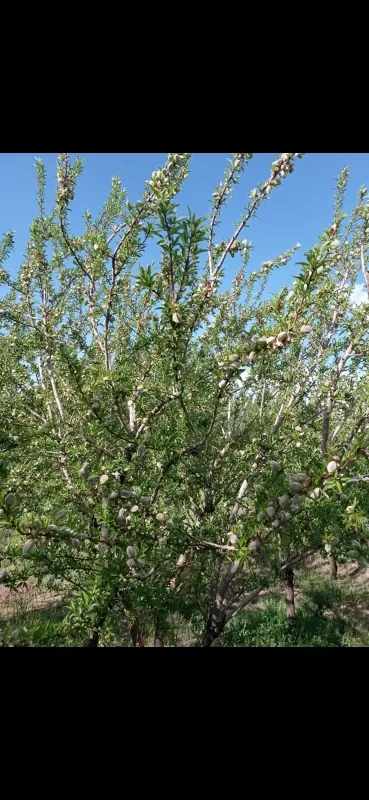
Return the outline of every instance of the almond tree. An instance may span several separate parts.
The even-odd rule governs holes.
[[[10,288],[2,303],[1,444],[3,459],[0,523],[9,538],[0,580],[14,589],[31,576],[53,588],[69,589],[69,613],[58,640],[68,644],[70,630],[90,647],[101,643],[105,624],[118,607],[130,621],[133,646],[143,645],[147,631],[153,631],[155,647],[176,642],[176,620],[185,619],[193,627],[196,646],[211,646],[229,622],[276,580],[282,582],[288,618],[295,618],[294,569],[306,556],[324,549],[335,577],[339,559],[354,558],[364,566],[368,522],[365,516],[369,422],[367,306],[352,306],[352,291],[359,274],[368,282],[369,208],[364,187],[349,219],[342,211],[348,176],[346,168],[338,179],[333,223],[305,256],[293,285],[270,298],[265,291],[272,271],[282,267],[294,256],[299,244],[250,273],[251,244],[242,236],[261,205],[291,173],[300,154],[284,153],[273,163],[269,177],[252,190],[234,233],[220,242],[215,237],[221,213],[253,154],[235,153],[221,183],[214,193],[209,217],[180,216],[173,200],[189,173],[189,154],[170,154],[165,166],[149,180],[138,204],[130,203],[118,179],[114,177],[108,199],[96,220],[86,211],[84,235],[76,237],[70,229],[69,214],[82,164],[59,156],[57,200],[50,214],[46,214],[44,165],[37,161],[39,215],[32,224],[25,261],[14,281],[2,267],[1,280]],[[237,257],[240,265],[229,291],[221,288],[229,258]],[[160,248],[160,263],[143,265],[146,242],[152,238]],[[13,245],[10,233],[2,244],[2,262]]]

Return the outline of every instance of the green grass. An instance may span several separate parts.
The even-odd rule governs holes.
[[[296,603],[297,615],[295,621],[286,620],[284,604],[277,590],[241,614],[226,630],[214,646],[220,647],[369,647],[369,614],[364,613],[369,609],[369,591],[361,589],[348,580],[334,581],[324,575],[311,572],[296,574],[297,599]],[[13,617],[0,623],[0,637],[4,642],[17,644],[17,640],[10,639],[13,632],[19,630],[21,640],[30,639],[35,647],[83,646],[83,641],[65,627],[65,609],[61,606],[26,611],[23,607],[16,611]],[[101,646],[131,646],[128,623],[115,619],[113,615],[109,620],[101,638]],[[166,637],[166,646],[176,646],[176,638],[186,640],[194,637],[194,632],[184,620],[173,618],[171,626],[172,637]],[[152,636],[147,637],[146,644],[152,646]]]
[[[20,641],[31,640],[34,646],[62,646],[62,640],[65,636],[62,631],[62,625],[65,614],[65,610],[60,607],[55,608],[50,608],[25,611],[21,611],[10,618],[11,619],[1,621],[0,632],[1,637],[4,642],[13,642],[17,645],[17,638],[13,639],[12,638],[18,630]]]
[[[365,608],[369,608],[369,593],[343,583],[333,581],[325,576],[306,573],[296,577],[296,584],[299,594],[296,604],[297,614],[295,620],[287,621],[283,600],[275,596],[269,597],[248,610],[231,624],[218,642],[218,646],[283,647],[369,647],[369,615],[365,616]]]

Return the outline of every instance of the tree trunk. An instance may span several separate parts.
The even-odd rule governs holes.
[[[288,619],[294,619],[296,615],[295,610],[294,583],[294,574],[293,570],[290,566],[289,568],[285,569],[283,573],[282,580],[283,590],[285,603],[286,615]]]
[[[217,638],[212,631],[208,630],[206,630],[203,635],[200,643],[200,647],[211,647],[215,639]]]
[[[92,634],[85,644],[84,647],[98,647],[101,632],[106,620],[109,613],[114,604],[113,601],[103,613],[102,613]]]
[[[98,647],[101,632],[107,618],[110,612],[113,608],[117,600],[119,592],[119,586],[116,586],[113,592],[110,600],[102,612],[97,622],[92,634],[89,639],[85,642],[84,647]]]
[[[100,632],[100,630],[95,630],[92,635],[87,641],[84,646],[87,647],[98,647]]]
[[[337,578],[337,573],[338,567],[336,559],[331,555],[329,559],[330,576],[332,580],[336,580]]]
[[[143,636],[140,627],[138,618],[135,619],[131,628],[131,638],[133,647],[145,647]]]
[[[154,647],[164,647],[164,634],[159,622],[157,622],[155,631],[154,642]]]
[[[221,619],[216,619],[214,615],[212,614],[209,619],[201,637],[199,644],[200,647],[211,647],[214,641],[220,636],[224,629],[225,625],[225,621]]]

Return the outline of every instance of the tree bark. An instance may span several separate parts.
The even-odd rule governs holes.
[[[159,621],[156,624],[155,634],[154,639],[154,647],[164,647],[164,634]]]
[[[294,573],[292,568],[288,567],[283,571],[282,580],[283,590],[285,603],[286,615],[288,619],[294,619],[296,615],[295,608],[294,583]]]
[[[331,555],[329,559],[330,576],[332,580],[337,580],[337,573],[338,567],[336,559]]]
[[[131,638],[133,647],[145,647],[144,640],[140,627],[138,618],[135,619],[131,628]]]
[[[110,612],[114,607],[117,601],[120,589],[120,587],[116,586],[108,603],[105,607],[97,621],[94,629],[89,639],[85,642],[84,647],[98,647],[101,632],[103,628],[107,618]]]
[[[106,608],[98,620],[95,628],[92,634],[85,644],[84,647],[98,647],[101,632],[110,611],[113,607],[116,601],[116,593],[111,600]]]
[[[224,629],[226,622],[222,619],[215,618],[213,613],[209,618],[209,619],[201,637],[200,641],[198,646],[203,647],[211,647],[214,641],[220,636]]]
[[[214,633],[214,632],[210,630],[206,630],[203,634],[200,644],[200,647],[211,647],[213,643],[217,637]]]
[[[85,647],[98,647],[99,640],[100,634],[100,629],[96,629],[93,633],[91,637],[89,638],[85,644]]]

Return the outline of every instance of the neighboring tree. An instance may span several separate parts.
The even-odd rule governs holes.
[[[253,154],[234,154],[223,180],[214,193],[209,219],[179,215],[173,200],[189,173],[189,154],[170,154],[165,167],[152,175],[138,204],[129,203],[118,179],[114,177],[108,199],[96,220],[86,211],[84,234],[73,235],[68,216],[82,164],[60,155],[56,204],[48,216],[44,205],[45,169],[37,160],[39,214],[31,226],[26,258],[14,280],[1,267],[0,278],[10,289],[1,302],[1,336],[0,445],[2,456],[0,526],[12,535],[3,552],[2,583],[15,589],[31,576],[53,589],[69,590],[69,614],[58,628],[56,642],[68,645],[75,635],[89,647],[104,642],[104,629],[118,608],[129,620],[133,646],[143,645],[150,632],[157,647],[177,643],[177,627],[184,619],[193,631],[194,644],[210,647],[230,622],[270,584],[282,582],[288,619],[295,617],[294,568],[308,555],[322,550],[330,559],[332,577],[336,577],[338,561],[355,558],[360,566],[366,565],[368,526],[369,387],[368,382],[368,306],[352,304],[352,290],[362,273],[368,288],[369,208],[364,187],[349,219],[342,211],[349,171],[339,176],[333,222],[302,262],[293,286],[271,297],[265,292],[271,272],[289,262],[299,245],[252,272],[247,271],[252,245],[240,237],[262,204],[292,171],[298,154],[283,154],[273,163],[270,176],[253,190],[235,231],[226,240],[215,241],[220,215]],[[220,289],[228,257],[239,259],[240,266],[229,291]],[[147,240],[154,239],[160,251],[160,263],[142,266]],[[3,241],[0,257],[3,263],[14,242],[11,233]]]

